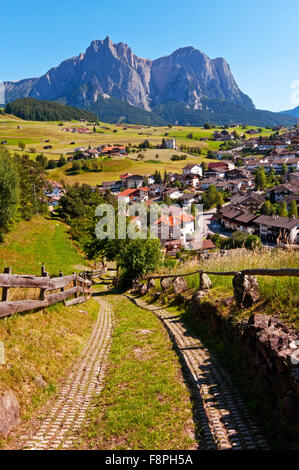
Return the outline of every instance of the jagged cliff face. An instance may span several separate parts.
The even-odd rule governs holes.
[[[140,58],[134,55],[130,47],[123,43],[113,44],[108,37],[104,40],[93,41],[85,53],[62,62],[58,67],[50,69],[45,75],[40,78],[6,83],[6,100],[11,101],[18,97],[29,97],[47,100],[58,100],[74,106],[87,107],[96,102],[99,96],[111,96],[122,100],[132,105],[148,110],[158,105],[169,101],[182,102],[194,109],[201,109],[201,98],[225,99],[239,105],[249,108],[254,108],[252,101],[239,90],[228,65],[224,59],[218,59],[212,60],[200,51],[190,47],[179,49],[172,54],[153,61]]]
[[[253,107],[252,101],[244,94],[239,89],[235,81],[228,65],[224,59],[218,59],[212,60],[200,51],[191,47],[177,50],[169,56],[156,60],[152,63],[151,86],[151,95],[155,105],[164,103],[170,101],[183,102],[194,109],[201,109],[201,98],[205,97],[215,99],[224,99],[246,107]]]

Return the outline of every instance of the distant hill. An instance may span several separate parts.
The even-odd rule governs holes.
[[[129,124],[135,124],[164,126],[168,124],[168,121],[161,116],[154,113],[132,105],[113,97],[107,98],[99,96],[97,101],[93,104],[89,106],[89,109],[97,115],[100,121],[111,123],[119,123],[121,122]]]
[[[263,127],[281,125],[288,127],[294,125],[296,121],[293,116],[254,109],[245,108],[225,100],[221,100],[201,99],[201,109],[197,110],[191,109],[183,103],[169,102],[154,108],[155,113],[171,123],[188,126],[200,126],[207,122],[216,125],[237,123]]]
[[[256,110],[252,100],[239,89],[228,64],[223,58],[212,59],[195,47],[184,47],[176,50],[170,55],[153,60],[144,59],[134,55],[130,47],[123,43],[114,44],[108,36],[105,40],[93,40],[85,52],[64,61],[57,67],[51,68],[43,77],[26,79],[15,82],[5,82],[5,97],[8,102],[25,97],[56,101],[83,109],[92,110],[99,118],[109,122],[125,121],[138,124],[158,124],[171,123],[199,125],[208,120],[216,124],[226,124],[230,122],[249,123],[253,125],[293,125],[297,119],[292,116],[286,117],[282,114]]]
[[[25,120],[40,121],[58,121],[65,120],[67,121],[83,119],[92,122],[96,122],[98,119],[96,115],[88,111],[76,108],[52,101],[46,101],[29,98],[20,98],[6,105],[5,109],[5,113],[14,115]]]
[[[295,108],[294,109],[281,112],[281,114],[287,114],[292,116],[296,118],[299,118],[299,106]]]

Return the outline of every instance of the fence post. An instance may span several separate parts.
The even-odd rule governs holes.
[[[44,277],[48,277],[48,273],[46,272],[44,262],[41,267],[41,276]],[[45,294],[47,289],[42,288],[41,290],[40,288],[40,294],[39,299],[41,300],[45,300]]]
[[[10,300],[9,299],[9,287],[3,287],[2,292],[2,302]],[[10,274],[12,273],[12,269],[9,267],[5,267],[4,270],[4,274]]]
[[[59,273],[59,277],[63,277],[63,273],[61,270]],[[60,290],[62,293],[64,291],[64,287],[63,286]]]
[[[199,271],[199,291],[201,289],[202,281],[203,271]]]
[[[42,263],[41,270],[41,276],[44,277],[45,277],[46,270],[45,269],[45,265],[46,264]]]
[[[77,287],[78,284],[77,279],[78,278],[75,278],[74,283],[74,287]],[[74,295],[75,298],[78,298],[78,294],[77,291]],[[75,271],[74,273],[73,271],[73,275],[76,275]]]

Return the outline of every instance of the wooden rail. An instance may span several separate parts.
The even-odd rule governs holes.
[[[83,276],[85,276],[90,280],[91,280],[100,276],[107,273],[107,267],[103,267],[96,270],[84,271],[81,273],[79,273]]]
[[[199,270],[191,273],[175,274],[160,275],[150,276],[143,279],[145,280],[160,279],[183,277],[199,274],[215,275],[222,276],[235,276],[239,274],[260,276],[281,277],[286,276],[295,277],[299,277],[299,269],[295,268],[286,268],[282,269],[250,269],[238,271],[223,272],[205,271]]]
[[[66,306],[69,306],[86,301],[91,296],[91,281],[84,276],[75,273],[64,277],[62,272],[58,277],[50,278],[42,264],[41,272],[41,276],[11,274],[11,268],[4,268],[4,274],[0,274],[0,287],[2,287],[2,300],[0,303],[0,318],[14,314],[47,307],[63,300]],[[40,289],[39,299],[31,300],[19,300],[9,301],[9,288],[19,288]],[[72,300],[66,301],[69,297],[76,296]],[[83,294],[79,298],[77,294]],[[56,292],[51,293],[51,291],[60,291]]]

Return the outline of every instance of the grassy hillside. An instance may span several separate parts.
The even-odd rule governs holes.
[[[41,217],[36,217],[29,222],[22,222],[16,225],[15,230],[7,235],[4,242],[0,244],[0,270],[7,266],[12,268],[12,273],[40,275],[41,265],[44,261],[47,270],[51,275],[57,273],[62,270],[64,274],[69,274],[77,270],[82,270],[85,263],[83,257],[75,250],[67,233],[67,227],[63,224],[57,221],[47,220]]]
[[[5,351],[5,365],[0,365],[0,393],[7,389],[12,389],[16,394],[20,403],[22,420],[29,419],[35,409],[43,404],[56,393],[60,380],[76,357],[81,351],[90,334],[97,316],[98,308],[98,303],[92,299],[84,304],[67,308],[60,303],[40,311],[23,314],[0,319],[0,341],[4,343]],[[40,274],[41,261],[46,262],[46,267],[50,274],[58,273],[60,269],[66,274],[83,267],[85,261],[73,246],[68,236],[66,227],[62,224],[55,221],[46,220],[40,217],[27,222],[22,222],[16,226],[14,231],[7,235],[4,242],[0,244],[0,268],[11,265],[13,273]],[[20,298],[22,289],[11,289],[11,298]],[[35,379],[41,375],[46,383],[45,388],[39,387]]]
[[[200,163],[205,159],[200,156],[196,157],[188,156],[187,160],[177,161],[171,161],[170,158],[174,153],[181,154],[181,152],[166,150],[149,150],[142,152],[145,156],[144,161],[136,161],[137,153],[127,158],[119,159],[99,159],[104,171],[91,172],[93,171],[86,172],[82,170],[74,174],[71,170],[72,164],[70,163],[63,167],[54,169],[49,171],[49,179],[55,180],[59,180],[63,179],[66,183],[72,184],[76,182],[85,183],[92,185],[96,185],[102,183],[102,181],[110,181],[119,180],[121,173],[129,172],[133,174],[149,175],[154,173],[157,169],[163,175],[165,170],[168,172],[182,172],[183,167],[190,163]],[[159,159],[154,158],[156,154],[159,154]]]

